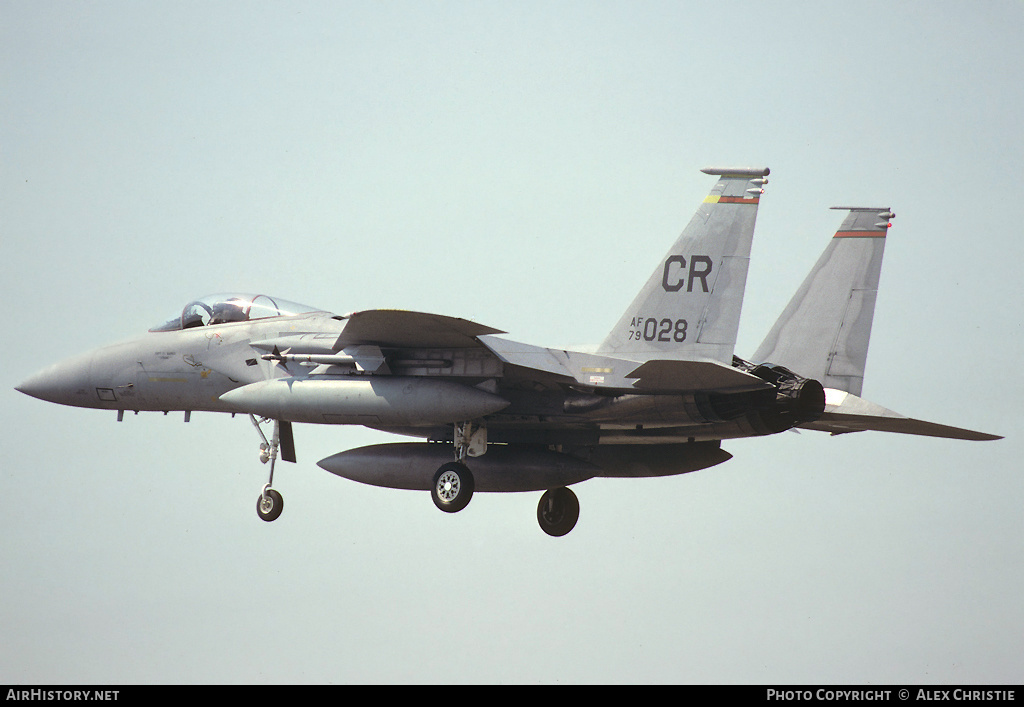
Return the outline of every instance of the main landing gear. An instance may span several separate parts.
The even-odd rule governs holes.
[[[556,537],[564,536],[573,529],[578,519],[580,507],[578,500],[573,491],[565,487],[547,490],[541,498],[538,505],[537,516],[541,528],[547,534]]]
[[[467,422],[455,425],[454,442],[457,460],[441,465],[434,473],[430,490],[433,502],[441,510],[448,513],[455,513],[462,510],[469,504],[475,489],[474,477],[466,463],[466,459],[483,455],[487,450],[486,427]],[[564,536],[573,529],[578,520],[580,507],[575,493],[566,487],[552,488],[543,494],[538,505],[537,516],[540,527],[547,534],[554,537]]]
[[[283,510],[283,498],[279,492],[271,488],[275,466],[279,453],[283,460],[292,462],[296,460],[291,426],[290,422],[273,421],[273,430],[269,442],[260,425],[268,420],[258,421],[255,416],[250,414],[250,419],[263,441],[260,446],[260,461],[265,464],[270,463],[268,482],[263,487],[256,506],[258,516],[264,521],[269,522],[276,520],[281,514]]]
[[[440,510],[449,513],[455,513],[465,508],[471,499],[474,491],[474,481],[473,476],[468,467],[461,460],[443,464],[434,474],[431,489],[431,496],[434,503]]]
[[[463,510],[471,500],[475,487],[474,478],[465,461],[468,457],[482,456],[487,451],[487,435],[485,426],[468,422],[455,424],[453,444],[456,452],[456,460],[444,464],[438,468],[433,477],[431,487],[431,497],[435,505],[444,512],[453,513]]]

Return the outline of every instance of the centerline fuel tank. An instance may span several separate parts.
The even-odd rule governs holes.
[[[470,464],[476,492],[518,492],[551,489],[579,482],[601,474],[601,469],[583,460],[538,446],[489,445],[488,453],[472,460]],[[365,484],[398,489],[427,490],[431,487],[433,475],[438,466],[454,459],[451,445],[434,443],[391,443],[361,447],[339,453],[318,461],[320,467],[336,475]]]

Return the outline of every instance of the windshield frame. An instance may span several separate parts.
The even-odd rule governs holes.
[[[187,329],[236,323],[242,323],[278,317],[284,317],[319,312],[324,310],[260,293],[220,293],[205,296],[187,303],[178,315],[148,330],[152,332],[183,331]]]

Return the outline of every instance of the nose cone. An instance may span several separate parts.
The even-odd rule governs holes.
[[[20,392],[39,399],[60,404],[84,407],[93,407],[97,406],[93,401],[98,400],[94,387],[90,385],[92,360],[92,353],[72,358],[53,365],[33,375],[15,388]]]

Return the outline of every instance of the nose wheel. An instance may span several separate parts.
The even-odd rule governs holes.
[[[281,514],[283,510],[283,499],[280,493],[273,489],[269,488],[269,483],[264,488],[262,493],[257,500],[257,512],[260,518],[266,522],[270,522],[277,519]]]

